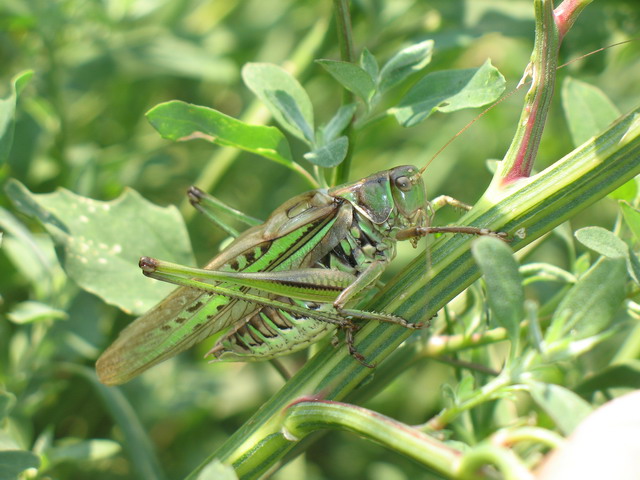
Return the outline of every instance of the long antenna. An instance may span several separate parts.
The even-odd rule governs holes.
[[[443,145],[418,172],[422,175],[428,166],[453,142],[476,122],[494,108],[513,95],[523,87],[530,84],[532,80],[528,80],[520,83],[516,88],[504,95],[469,122]],[[628,43],[638,40],[638,38],[633,38],[622,41],[605,46],[575,58],[557,67],[557,70],[561,69],[573,63],[595,54],[599,53],[607,49]]]

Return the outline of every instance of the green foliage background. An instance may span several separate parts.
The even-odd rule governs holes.
[[[112,200],[130,186],[157,205],[178,205],[185,218],[198,265],[213,257],[224,234],[190,211],[184,193],[190,184],[201,185],[226,202],[260,219],[288,198],[308,188],[298,175],[254,155],[241,154],[228,170],[209,163],[219,148],[204,142],[171,143],[160,138],[143,115],[156,104],[173,99],[209,106],[238,118],[255,98],[240,82],[240,69],[245,62],[286,63],[317,22],[327,22],[326,34],[315,51],[301,51],[298,78],[311,95],[318,123],[327,122],[340,105],[342,89],[312,58],[339,59],[330,2],[250,1],[29,1],[8,0],[0,8],[0,97],[8,98],[13,77],[26,69],[35,73],[18,98],[13,146],[0,174],[3,185],[11,176],[35,193],[48,193],[60,187],[97,200]],[[36,221],[20,214],[4,195],[0,195],[2,239],[0,254],[0,383],[8,394],[2,397],[0,445],[32,451],[43,456],[41,478],[138,479],[144,462],[156,468],[145,444],[150,438],[166,478],[179,478],[190,472],[283,383],[268,364],[207,364],[201,357],[208,349],[205,344],[156,368],[121,389],[142,425],[137,451],[119,447],[123,434],[113,421],[119,398],[96,387],[87,368],[131,318],[71,282],[58,264],[50,238]],[[354,41],[358,49],[367,48],[384,61],[403,46],[430,38],[435,39],[436,53],[428,70],[478,67],[489,57],[514,87],[526,66],[533,39],[532,7],[529,1],[445,1],[428,2],[363,0],[353,2]],[[473,204],[491,179],[484,160],[502,157],[515,128],[520,106],[517,95],[486,114],[430,165],[425,178],[431,195],[445,193]],[[477,113],[467,111],[448,116],[437,114],[414,128],[404,129],[389,117],[358,134],[351,179],[399,164],[423,164]],[[406,459],[343,433],[330,433],[278,475],[282,478],[382,479],[434,478]],[[422,423],[442,407],[441,384],[458,385],[460,370],[427,360],[413,367],[366,406],[409,423]],[[598,86],[623,113],[638,103],[640,68],[637,44],[628,44],[573,63],[559,72],[559,81],[569,75]],[[587,8],[563,44],[562,59],[569,60],[638,32],[640,6],[630,1],[596,2]],[[557,96],[540,150],[538,168],[546,166],[574,148]],[[575,219],[572,226],[599,225],[612,230],[616,216],[616,203],[605,199]],[[561,240],[551,238],[532,257],[565,268],[572,267]],[[50,308],[21,325],[15,311],[26,301],[38,301]],[[392,271],[416,253],[404,248]],[[305,150],[291,138],[294,157],[299,158]],[[304,354],[289,360],[291,369],[304,360]],[[543,288],[533,293],[543,299],[551,293]],[[442,222],[454,221],[456,213],[443,214]],[[34,250],[46,256],[43,262],[34,257]]]

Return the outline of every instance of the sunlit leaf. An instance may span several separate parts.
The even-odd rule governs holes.
[[[266,96],[270,101],[271,104],[276,106],[288,124],[293,125],[302,133],[304,138],[309,144],[313,144],[314,140],[314,134],[312,124],[308,122],[305,116],[295,98],[287,92],[280,90],[266,91]]]
[[[401,50],[394,55],[382,68],[379,75],[379,88],[381,93],[385,92],[396,85],[400,83],[412,74],[418,72],[430,63],[433,51],[434,44],[434,40],[427,40],[422,42],[412,45]]]
[[[582,244],[602,255],[612,258],[623,258],[627,256],[628,252],[628,248],[626,244],[611,232],[601,227],[594,226],[590,227],[586,227],[576,231],[575,236]]]
[[[25,213],[40,220],[55,242],[60,261],[68,275],[82,287],[128,312],[139,314],[147,310],[170,292],[174,287],[163,283],[146,279],[138,268],[138,257],[147,255],[189,265],[195,264],[184,222],[175,207],[161,208],[145,200],[136,191],[128,190],[115,200],[108,202],[93,200],[62,189],[50,194],[33,194],[16,180],[7,183],[7,193],[17,207]]]
[[[319,64],[329,72],[343,87],[352,92],[362,99],[368,104],[375,92],[375,84],[374,80],[367,71],[357,65],[348,62],[329,60],[315,60]]]
[[[343,161],[347,154],[349,142],[347,137],[342,136],[319,148],[304,155],[305,159],[314,164],[323,167],[333,167],[338,165]]]
[[[496,68],[488,60],[482,67],[475,69],[441,71],[428,74],[415,84],[402,99],[397,107],[390,110],[402,126],[409,127],[418,124],[436,111],[445,112],[451,112],[467,108],[472,108],[485,105],[496,100],[505,89],[505,79]]]
[[[312,104],[307,93],[297,80],[287,71],[276,65],[265,63],[247,63],[242,70],[242,77],[245,83],[253,92],[267,107],[276,120],[288,131],[302,140],[309,141],[309,132],[313,132],[314,128],[313,109]],[[294,104],[305,124],[303,128],[296,122],[290,120],[287,112],[283,110],[283,104]]]
[[[263,156],[291,168],[293,162],[288,143],[283,134],[276,127],[250,125],[213,109],[175,100],[157,105],[146,114],[149,121],[164,138],[176,141],[203,139],[224,146],[230,146]]]
[[[357,104],[350,103],[340,107],[336,113],[326,126],[321,127],[324,142],[330,142],[336,139],[350,123],[357,108]]]
[[[360,67],[367,72],[374,81],[378,78],[379,73],[379,69],[377,61],[374,55],[365,47],[362,51],[360,58]]]

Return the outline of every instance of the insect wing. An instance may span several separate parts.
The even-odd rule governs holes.
[[[199,342],[258,312],[262,307],[243,301],[181,286],[152,309],[124,329],[114,343],[101,355],[96,364],[97,373],[102,383],[112,385],[124,383],[151,367],[189,348]],[[327,195],[317,192],[309,192],[288,201],[276,210],[264,224],[249,229],[209,263],[204,269],[253,272],[292,269],[309,266],[305,263],[313,262],[321,253],[311,254],[315,250],[328,248],[323,242],[334,223],[338,209]],[[221,286],[245,292],[250,289],[224,281]]]

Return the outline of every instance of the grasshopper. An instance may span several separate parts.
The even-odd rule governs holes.
[[[472,227],[431,227],[433,208],[427,197],[421,171],[413,166],[402,166],[379,172],[353,183],[306,192],[289,200],[276,209],[264,223],[250,227],[202,269],[190,268],[146,257],[140,258],[140,266],[146,276],[182,286],[148,312],[128,326],[98,360],[96,366],[100,380],[108,385],[124,383],[151,367],[214,335],[219,337],[207,355],[219,360],[236,361],[263,360],[294,352],[306,347],[337,328],[343,329],[350,354],[365,365],[369,366],[354,345],[355,319],[392,322],[407,328],[420,328],[421,324],[412,324],[397,316],[349,308],[365,290],[373,286],[395,255],[397,240],[410,240],[415,248],[419,237],[433,233],[500,234]],[[193,186],[189,193],[192,203],[202,210],[208,197]],[[449,197],[443,197],[437,203],[459,204]]]

